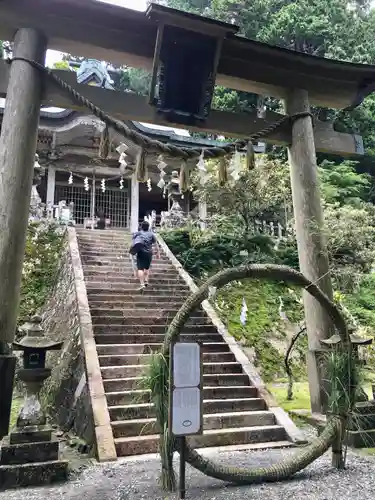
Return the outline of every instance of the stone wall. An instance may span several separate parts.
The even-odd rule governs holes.
[[[85,361],[84,355],[81,345],[81,332],[74,271],[71,254],[69,247],[68,235],[66,235],[59,273],[53,292],[43,311],[43,321],[46,335],[56,341],[64,341],[62,352],[48,353],[47,366],[52,367],[52,376],[47,381],[41,397],[46,410],[52,421],[65,431],[72,431],[81,438],[93,448],[95,441],[95,431],[91,403],[86,382]]]

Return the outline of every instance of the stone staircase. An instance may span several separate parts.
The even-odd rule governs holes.
[[[117,456],[125,456],[157,452],[158,438],[154,409],[148,392],[140,389],[140,381],[151,352],[161,348],[166,327],[191,291],[165,253],[153,264],[149,288],[143,293],[136,291],[137,282],[134,278],[128,252],[131,234],[121,231],[109,230],[105,231],[77,230],[77,235],[95,339]],[[285,428],[277,423],[274,412],[270,411],[256,387],[252,386],[240,363],[236,359],[230,348],[201,307],[186,324],[181,335],[181,341],[203,341],[204,375],[204,434],[189,440],[197,447],[208,447],[246,444],[258,447],[279,447],[291,445]]]

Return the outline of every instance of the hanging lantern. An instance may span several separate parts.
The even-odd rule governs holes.
[[[219,162],[218,175],[218,181],[220,186],[224,186],[227,183],[228,179],[228,158],[226,157],[222,157]]]
[[[104,159],[108,158],[109,150],[109,129],[107,125],[106,125],[101,135],[101,138],[99,148],[99,158]]]
[[[120,179],[119,186],[121,191],[122,189],[123,191],[124,185],[124,180],[122,176]]]
[[[253,170],[255,167],[255,154],[253,145],[251,141],[248,141],[247,145],[246,158],[246,169],[249,170]]]
[[[179,184],[180,190],[183,193],[187,191],[189,187],[189,171],[188,166],[186,161],[183,161],[180,170]]]
[[[146,160],[146,151],[142,149],[139,154],[137,158],[136,170],[138,183],[139,182],[146,182],[148,177],[147,173]]]
[[[152,187],[151,180],[152,179],[148,178],[147,182],[147,186],[149,193],[152,189]]]
[[[71,185],[73,184],[73,175],[71,172],[68,180],[68,184]]]
[[[84,187],[85,191],[89,191],[90,187],[89,186],[89,182],[88,177],[85,177],[84,182]]]
[[[104,178],[101,181],[101,189],[103,193],[106,191],[106,182]]]

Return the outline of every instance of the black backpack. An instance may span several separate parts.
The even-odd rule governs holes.
[[[138,234],[133,240],[130,247],[129,252],[130,254],[134,255],[138,253],[140,251],[144,249],[144,239],[142,235],[143,234]]]

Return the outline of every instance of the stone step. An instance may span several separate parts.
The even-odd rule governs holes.
[[[148,307],[147,309],[133,308],[128,308],[127,304],[123,304],[121,308],[105,308],[104,306],[99,308],[92,307],[90,302],[90,310],[92,318],[111,318],[111,324],[115,324],[123,319],[127,319],[131,317],[139,318],[139,323],[144,324],[155,324],[155,320],[167,320],[172,318],[176,315],[180,308],[180,307],[171,308],[166,305],[163,307],[155,308]],[[200,323],[206,324],[210,322],[209,318],[204,311],[195,310],[192,318],[199,320]],[[145,315],[151,319],[146,319]],[[154,306],[153,303],[148,306]]]
[[[132,311],[133,314],[126,316],[99,315],[92,314],[92,321],[93,325],[99,325],[118,326],[127,327],[132,325],[137,326],[139,325],[141,328],[148,327],[166,326],[170,324],[177,312],[177,311],[164,316],[149,316],[147,309],[142,315],[137,311]],[[196,328],[200,327],[208,329],[215,328],[212,324],[210,326],[208,317],[190,317],[187,325]]]
[[[119,284],[131,284],[136,288],[139,284],[139,279],[135,279],[131,271],[127,275],[123,274],[118,274],[111,277],[107,277],[103,276],[98,273],[94,273],[90,275],[84,274],[85,279],[88,283],[100,281],[111,286],[116,286]],[[151,273],[149,278],[150,282],[150,286],[167,287],[177,287],[181,286],[186,288],[186,283],[181,280],[178,276],[167,277],[162,274],[156,275]]]
[[[204,430],[209,430],[226,429],[236,427],[249,427],[275,425],[275,418],[272,412],[264,410],[259,411],[241,412],[223,413],[204,415],[203,420],[203,426]],[[155,434],[159,432],[157,425],[156,418],[145,418],[146,419],[123,420],[111,422],[114,438],[126,437]]]
[[[243,399],[225,399],[203,400],[203,410],[204,414],[214,414],[230,412],[241,412],[265,410],[266,406],[264,400],[261,398],[247,398]],[[153,403],[139,403],[130,405],[112,406],[108,407],[111,421],[150,418],[155,418],[155,409]]]
[[[95,257],[94,255],[81,255],[81,260],[83,267],[88,266],[95,266],[100,267],[109,265],[112,266],[123,266],[125,262],[130,264],[129,257],[118,257],[114,258],[110,256],[100,255]],[[162,269],[164,266],[170,264],[166,261],[159,261],[157,264],[154,260],[153,267],[158,267],[159,265]]]
[[[144,344],[102,344],[104,345],[97,344],[97,352],[99,356],[122,355],[140,355],[158,351],[162,348],[163,343],[146,343]],[[228,345],[224,342],[213,343],[209,342],[201,344],[203,353],[222,353],[231,352]]]
[[[84,248],[81,243],[80,248],[80,254],[83,259],[86,257],[92,258],[103,257],[115,260],[124,259],[130,260],[129,257],[129,249],[125,247],[117,248],[114,244],[108,245],[108,248],[104,247],[99,247],[95,246],[89,247]],[[170,265],[170,262],[168,258],[162,254],[159,259],[157,256],[156,259],[160,262],[168,262]]]
[[[278,447],[290,446],[290,444],[286,439],[286,434],[284,428],[278,425],[272,425],[268,426],[256,426],[252,427],[208,430],[204,431],[201,436],[195,436],[188,439],[189,443],[195,448],[227,446],[234,445],[264,443],[264,448],[268,448],[270,442],[278,443]],[[155,453],[158,451],[159,439],[158,435],[143,436],[115,438],[116,451],[118,456],[126,456],[143,454],[148,453]]]
[[[215,389],[237,386],[243,387],[250,384],[248,376],[242,373],[240,374],[203,374],[203,384],[205,388],[211,388]],[[139,389],[142,385],[142,377],[132,376],[134,377],[129,377],[114,379],[103,379],[104,388],[106,393],[108,393]]]
[[[256,387],[250,386],[224,386],[220,387],[203,387],[203,399],[216,399],[235,398],[239,399],[248,398],[254,398],[258,397],[258,391]],[[141,389],[134,389],[132,390],[106,393],[107,402],[109,406],[116,406],[129,405],[139,403],[151,403],[151,393],[149,390]]]
[[[109,293],[112,291],[104,291],[103,293],[93,294],[88,293],[89,303],[94,307],[97,305],[110,308],[112,304],[122,304],[126,303],[127,307],[140,307],[142,306],[149,307],[151,300],[152,304],[163,306],[166,304],[172,307],[175,304],[182,304],[188,298],[186,293],[179,294],[175,293],[173,297],[166,295],[146,295],[146,293],[138,294],[129,294],[127,295],[119,293]]]
[[[152,354],[146,354],[129,354],[123,355],[119,354],[113,355],[100,355],[99,360],[100,366],[105,367],[117,366],[134,365],[147,365],[150,361]],[[230,352],[216,353],[203,353],[203,361],[207,363],[231,362],[235,362],[235,356]]]
[[[139,283],[138,279],[134,277],[134,271],[129,265],[129,268],[125,270],[112,271],[108,273],[105,273],[97,271],[86,271],[86,269],[83,270],[84,275],[85,279],[95,281],[103,280],[104,283],[110,282],[111,283],[117,283],[120,279],[123,281],[125,280],[131,283]],[[150,282],[163,284],[179,282],[185,284],[185,282],[175,273],[169,272],[171,271],[166,271],[161,268],[158,271],[151,267],[150,276]]]
[[[139,333],[135,332],[126,334],[107,333],[103,330],[102,332],[94,332],[96,344],[134,344],[138,342],[141,344],[146,343],[160,343],[164,341],[165,335],[165,327],[162,333],[157,334],[153,333]],[[222,336],[218,333],[204,333],[200,334],[186,333],[188,334],[183,333],[180,337],[181,342],[203,342],[218,343],[222,341]],[[147,329],[143,327],[140,331],[144,331]],[[154,330],[157,327],[153,327]]]
[[[21,465],[0,465],[0,489],[1,491],[9,489],[28,487],[38,487],[51,485],[55,483],[60,483],[67,480],[69,475],[69,462],[66,460],[57,460],[53,461],[33,463],[28,463]],[[21,492],[22,497],[26,499],[28,495],[24,492],[23,495]],[[8,496],[11,498],[12,494]]]
[[[175,299],[170,299],[167,297],[156,297],[151,300],[153,301],[140,300],[136,301],[122,300],[105,300],[107,301],[91,300],[90,298],[89,304],[91,310],[98,309],[115,309],[122,310],[125,306],[126,309],[139,310],[146,310],[152,304],[153,307],[159,309],[167,308],[175,311],[179,310],[179,309],[184,302],[184,299],[179,300]],[[161,299],[167,299],[165,300],[159,300]]]
[[[130,274],[132,271],[132,264],[129,259],[128,262],[124,264],[97,266],[93,266],[85,265],[84,270],[85,274],[97,273],[101,275],[111,275],[113,274],[118,275],[119,273],[124,274]],[[177,276],[178,274],[175,268],[171,265],[164,264],[158,265],[157,261],[153,261],[152,266],[152,274],[161,274],[172,275]]]
[[[172,289],[170,288],[155,288],[149,287],[141,292],[137,291],[135,285],[124,287],[110,287],[106,284],[105,286],[100,286],[86,283],[87,294],[90,299],[93,295],[96,299],[99,296],[122,298],[125,300],[131,300],[136,301],[140,299],[145,300],[156,299],[160,297],[164,297],[170,300],[171,297],[187,298],[190,294],[190,292],[181,288]]]
[[[177,292],[188,292],[187,286],[177,282],[173,283],[169,282],[164,285],[159,283],[157,286],[151,286],[144,290],[138,290],[139,285],[136,281],[132,282],[124,280],[120,282],[104,282],[89,280],[85,280],[86,286],[87,289],[96,290],[111,290],[116,291],[119,293],[131,293],[140,296],[148,294],[155,295],[165,295],[173,296]]]
[[[83,270],[99,271],[103,272],[107,270],[111,270],[116,271],[124,269],[127,270],[132,269],[132,263],[129,256],[122,258],[113,260],[100,257],[98,258],[88,257],[86,256],[84,260],[82,259]],[[152,264],[152,269],[158,271],[162,271],[164,268],[168,271],[174,271],[174,273],[178,273],[170,262],[162,260],[157,259],[153,259]]]
[[[162,339],[164,339],[168,323],[147,325],[143,324],[133,324],[125,325],[100,323],[95,323],[93,327],[95,334],[120,335],[127,337],[134,334],[139,334],[141,339],[141,335],[163,335]],[[190,324],[184,325],[182,332],[182,336],[191,335],[196,335],[198,340],[202,340],[208,342],[222,342],[222,336],[217,331],[216,327],[211,324]],[[118,342],[111,342],[114,343],[138,343],[136,342],[130,342],[125,339],[125,340]],[[144,340],[145,343],[150,342],[158,342],[158,340]],[[202,335],[207,335],[207,339],[203,338]],[[140,344],[144,342],[140,339]],[[189,341],[193,341],[192,337]]]
[[[108,366],[103,366],[101,369],[103,379],[124,378],[134,376],[141,376],[147,372],[147,365],[138,365]],[[235,362],[222,362],[218,363],[203,363],[203,374],[213,374],[236,373],[242,373],[242,364]]]

